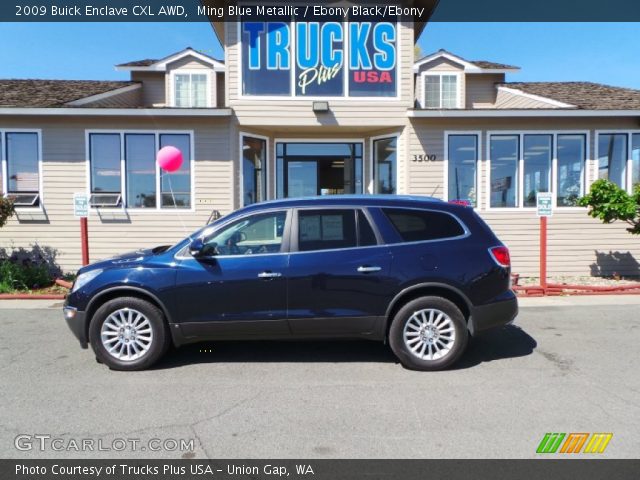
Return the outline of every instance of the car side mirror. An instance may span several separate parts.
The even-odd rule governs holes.
[[[210,258],[215,256],[219,254],[216,244],[205,244],[200,237],[193,241],[189,246],[189,253],[195,258],[201,259],[204,258]]]

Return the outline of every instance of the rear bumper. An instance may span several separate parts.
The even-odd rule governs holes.
[[[471,318],[469,323],[471,334],[474,335],[479,332],[493,328],[509,324],[514,320],[518,313],[518,306],[517,299],[514,292],[510,290],[499,297],[493,302],[489,304],[473,308]]]
[[[79,341],[82,348],[88,348],[88,344],[86,324],[86,313],[69,306],[65,306],[63,309],[64,316],[68,326]]]

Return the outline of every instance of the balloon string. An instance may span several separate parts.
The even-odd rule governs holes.
[[[189,235],[189,231],[187,229],[182,217],[182,215],[179,211],[176,200],[173,190],[171,182],[171,177],[169,173],[165,171],[164,175],[166,176],[173,203],[174,208],[178,211],[178,215],[177,215],[181,224],[185,235],[187,236]]]

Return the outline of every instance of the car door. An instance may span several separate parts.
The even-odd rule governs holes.
[[[203,244],[214,253],[197,259],[185,254],[178,269],[175,300],[182,331],[185,336],[197,336],[213,338],[244,338],[248,336],[282,336],[290,334],[286,320],[286,272],[288,261],[288,234],[291,214],[289,210],[277,210],[268,212],[250,214],[203,235]]]
[[[340,208],[322,209],[296,209],[291,236],[291,251],[288,274],[288,315],[290,327],[294,335],[314,335],[323,336],[372,334],[376,332],[384,315],[388,299],[389,283],[388,274],[391,260],[389,248],[381,244],[379,236],[372,227],[372,222],[363,209]]]

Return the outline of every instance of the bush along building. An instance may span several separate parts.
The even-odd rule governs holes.
[[[212,23],[224,47],[224,59],[215,59],[191,48],[157,59],[130,61],[115,68],[130,75],[127,81],[0,80],[1,194],[15,198],[17,213],[0,232],[0,247],[9,249],[37,244],[53,249],[63,270],[73,270],[81,264],[79,229],[73,210],[74,192],[90,194],[89,232],[91,261],[137,248],[171,243],[216,217],[249,204],[274,198],[340,194],[413,194],[469,202],[512,250],[514,271],[524,276],[538,276],[539,243],[536,192],[552,192],[554,216],[549,220],[549,275],[639,275],[640,243],[620,224],[602,225],[576,203],[597,178],[607,178],[629,191],[640,179],[640,91],[584,82],[510,82],[520,68],[484,60],[469,60],[442,49],[415,62],[413,47],[423,25],[409,21],[368,23],[329,20],[321,24],[278,22]],[[186,158],[180,170],[167,176],[156,166],[155,153],[166,144],[178,147]]]

